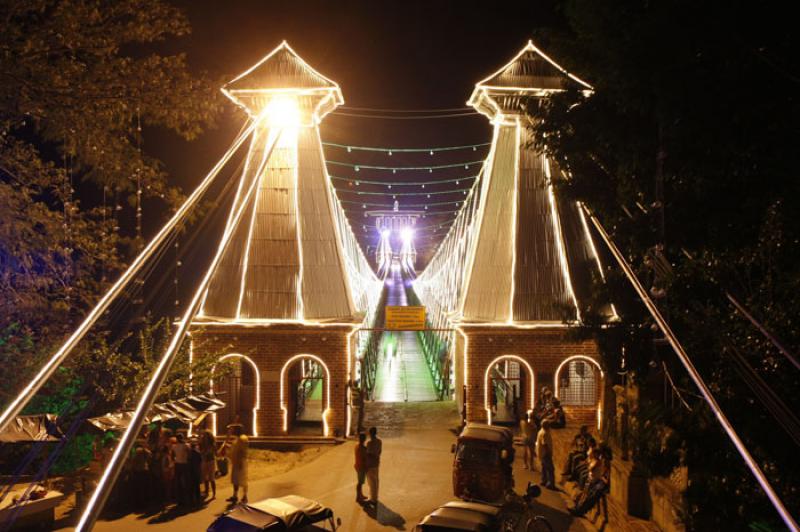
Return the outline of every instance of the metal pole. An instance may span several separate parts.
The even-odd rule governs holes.
[[[759,322],[745,309],[743,305],[728,292],[726,292],[726,296],[738,311],[769,340],[797,369],[800,369],[800,363],[781,343],[778,339]]]
[[[620,251],[605,230],[600,222],[585,205],[581,205],[591,220],[627,277],[670,344],[721,425],[777,511],[788,528],[794,531],[798,531],[798,525],[783,503],[725,415],[709,389],[689,358],[679,341],[646,291]]]
[[[0,433],[10,424],[50,377],[114,300],[126,287],[169,234],[196,204],[219,172],[253,130],[255,126],[255,122],[247,127],[234,142],[232,146],[206,176],[200,184],[156,235],[94,307],[81,324],[4,411],[0,417]]]
[[[282,132],[278,132],[261,167],[250,185],[246,195],[237,209],[231,223],[224,232],[218,250],[204,276],[182,318],[178,327],[144,391],[130,421],[81,517],[75,531],[80,532],[88,531],[92,529],[121,471],[137,437],[146,415],[151,408],[158,393],[170,369],[187,330],[199,309],[204,294],[215,272],[248,205],[250,198],[260,183],[260,176]]]

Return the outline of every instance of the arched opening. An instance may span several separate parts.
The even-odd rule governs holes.
[[[327,418],[330,410],[330,373],[327,367],[320,358],[314,355],[298,355],[291,358],[282,368],[280,377],[281,387],[281,408],[283,415],[283,428],[284,432],[295,434],[321,434],[328,437],[329,431]]]
[[[534,407],[535,376],[532,368],[529,363],[516,355],[504,355],[493,360],[486,369],[484,383],[484,404],[487,414],[488,424],[517,424],[522,417]]]
[[[212,415],[212,430],[217,435],[225,434],[228,426],[234,423],[241,423],[246,433],[258,437],[257,414],[260,407],[260,375],[257,367],[253,360],[244,355],[233,353],[222,356],[212,370],[212,377],[210,383],[210,391],[226,403],[226,407],[220,410]],[[231,366],[231,372],[215,381],[214,373],[219,364],[226,364]]]
[[[554,382],[555,395],[561,402],[569,421],[581,423],[590,423],[596,418],[599,429],[602,413],[602,382],[604,377],[601,367],[597,361],[589,357],[581,355],[575,355],[564,360],[559,366],[556,372]]]

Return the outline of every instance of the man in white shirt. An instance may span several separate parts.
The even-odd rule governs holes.
[[[179,504],[186,504],[189,500],[190,487],[189,474],[189,456],[190,450],[189,446],[185,443],[183,434],[178,433],[176,437],[177,442],[172,447],[172,452],[175,464],[175,475],[176,499]]]
[[[551,421],[547,420],[543,420],[541,428],[537,436],[536,443],[536,453],[540,458],[542,474],[541,475],[541,484],[550,489],[555,489],[555,477],[553,459],[553,445],[552,436],[550,432]]]

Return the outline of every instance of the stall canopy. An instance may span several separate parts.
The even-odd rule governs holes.
[[[211,394],[191,395],[178,400],[155,404],[145,422],[167,421],[175,419],[186,424],[197,424],[210,413],[225,407],[225,403]],[[133,411],[112,412],[101,416],[88,419],[88,422],[103,431],[120,431],[126,429],[132,417]]]
[[[40,441],[59,441],[63,436],[57,425],[57,416],[54,414],[19,415],[3,432],[0,432],[0,442],[5,443]]]

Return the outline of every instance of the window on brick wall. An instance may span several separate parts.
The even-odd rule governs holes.
[[[562,405],[573,406],[592,406],[596,405],[598,398],[598,389],[599,377],[597,368],[593,365],[583,360],[572,360],[563,367],[559,376],[559,398]]]

